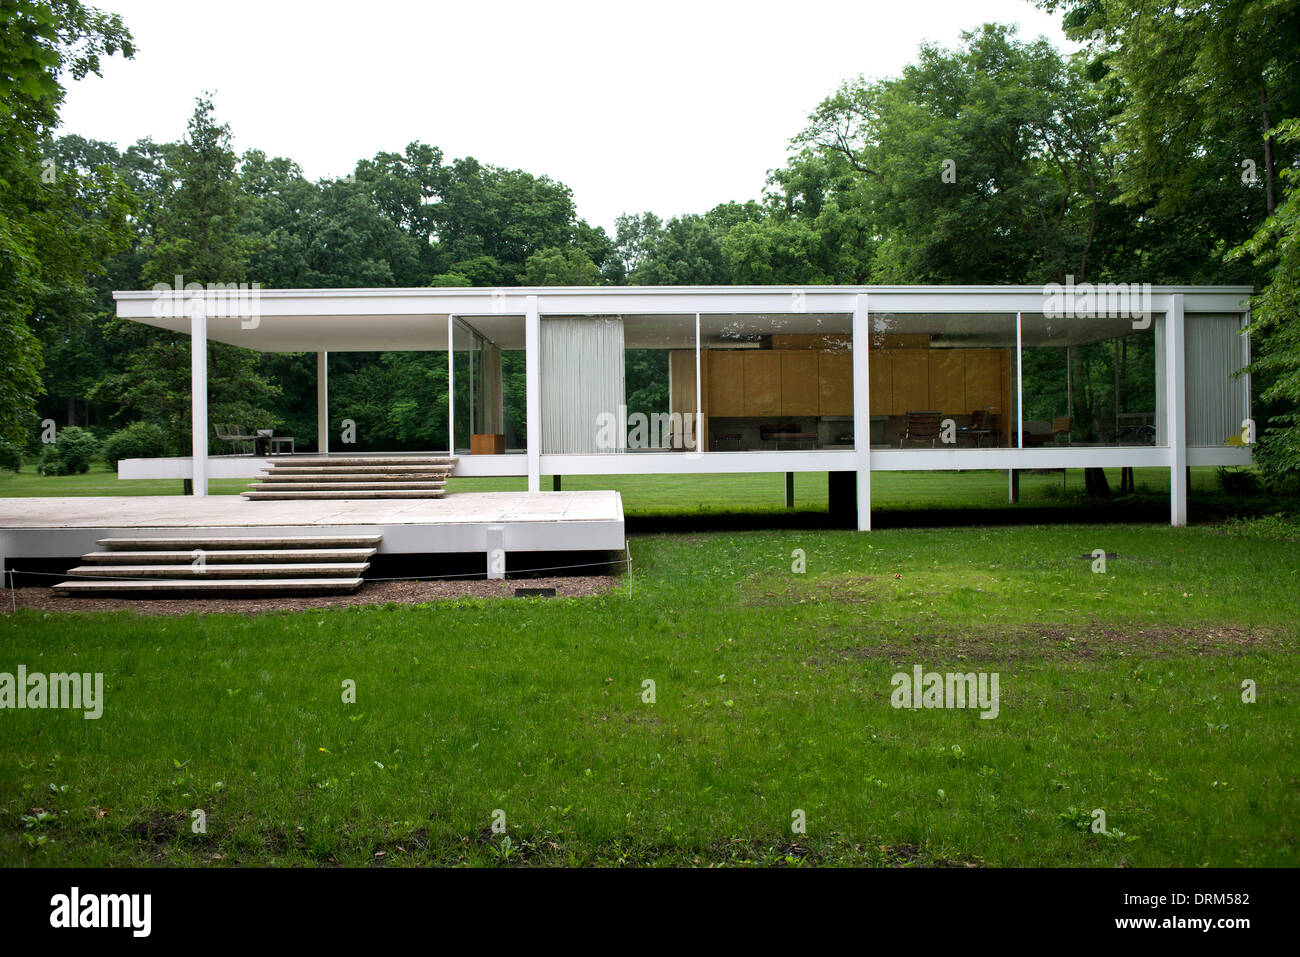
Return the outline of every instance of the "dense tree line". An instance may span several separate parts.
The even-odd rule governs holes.
[[[64,81],[98,70],[100,56],[133,52],[123,23],[79,3],[2,0],[4,48],[0,205],[0,330],[7,359],[0,373],[0,437],[30,447],[44,417],[105,432],[136,421],[151,422],[174,450],[188,447],[188,341],[114,319],[110,291],[173,281],[256,282],[266,287],[606,284],[1036,283],[1057,282],[1249,283],[1261,290],[1255,305],[1263,460],[1278,471],[1300,467],[1300,334],[1296,321],[1300,220],[1296,197],[1300,152],[1300,0],[1208,0],[1191,8],[1126,0],[1039,0],[1083,47],[1071,56],[994,23],[970,33],[953,50],[926,44],[898,77],[848,80],[818,105],[759,198],[664,220],[648,211],[619,217],[613,237],[578,217],[570,188],[543,175],[496,167],[419,142],[360,161],[346,178],[310,181],[292,159],[235,151],[209,97],[200,98],[182,142],[117,145],[52,134]],[[331,395],[375,448],[426,448],[445,440],[445,359],[414,353],[335,356]],[[314,363],[310,356],[263,355],[218,345],[211,352],[212,417],[314,435]],[[629,402],[648,409],[662,404],[662,353],[629,356]],[[507,356],[507,416],[522,417],[515,357]],[[1078,371],[1105,380],[1106,350],[1095,350],[1096,369]]]

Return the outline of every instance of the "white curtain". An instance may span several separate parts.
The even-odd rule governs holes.
[[[1156,314],[1154,318],[1153,326],[1155,367],[1154,371],[1156,410],[1156,445],[1162,447],[1168,446],[1169,442],[1167,423],[1167,408],[1166,349],[1165,314]]]
[[[482,345],[479,355],[481,370],[477,400],[476,428],[482,433],[499,434],[504,433],[502,400],[503,398],[501,350],[492,342],[481,339]]]
[[[1198,315],[1186,317],[1187,445],[1194,447],[1222,447],[1228,437],[1240,434],[1246,409],[1243,380],[1232,375],[1243,366],[1243,348],[1240,332],[1240,316],[1230,314],[1218,316]]]
[[[621,450],[627,443],[622,414],[625,403],[624,365],[624,332],[621,318],[544,318],[541,323],[541,372],[542,454],[579,454]],[[602,428],[608,437],[610,415],[616,424],[613,431],[615,448],[597,447]]]

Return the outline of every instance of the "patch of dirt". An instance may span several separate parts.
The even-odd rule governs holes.
[[[56,595],[49,588],[22,588],[0,592],[0,612],[11,613],[15,607],[51,612],[97,612],[132,611],[142,614],[174,615],[227,613],[246,614],[281,611],[301,611],[359,606],[408,605],[465,598],[515,598],[515,588],[555,588],[557,597],[585,597],[608,593],[617,582],[613,576],[573,576],[506,580],[462,579],[427,581],[366,581],[356,592],[345,595],[230,597],[148,598],[73,597]]]
[[[914,660],[919,653],[967,662],[974,660],[1017,660],[1086,659],[1137,654],[1145,658],[1190,654],[1205,655],[1237,655],[1280,642],[1280,635],[1273,629],[1215,625],[1193,627],[1149,626],[1127,628],[1089,624],[1076,626],[1044,625],[987,626],[981,633],[939,633],[917,634],[909,639],[888,638],[871,645],[835,649],[846,660]]]

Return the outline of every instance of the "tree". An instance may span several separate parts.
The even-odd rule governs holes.
[[[800,203],[820,213],[829,196],[844,196],[867,216],[865,236],[874,228],[887,248],[873,267],[874,281],[952,283],[1062,281],[1070,273],[1081,281],[1098,269],[1100,212],[1113,198],[1104,148],[1109,135],[1104,104],[1081,64],[1066,62],[1045,38],[1026,43],[1016,39],[1014,27],[991,24],[962,35],[963,46],[955,51],[924,44],[917,60],[896,79],[850,81],[820,105],[793,144],[806,152],[783,182],[799,188],[785,200],[792,210]],[[825,168],[818,171],[813,159],[825,158]]]
[[[1292,166],[1281,172],[1280,181],[1286,192],[1283,200],[1254,236],[1233,253],[1238,257],[1253,257],[1257,264],[1271,269],[1270,281],[1254,300],[1251,332],[1262,344],[1252,369],[1272,379],[1259,398],[1279,406],[1268,431],[1260,436],[1258,460],[1274,476],[1289,475],[1293,483],[1300,472],[1300,374],[1300,167]],[[1279,143],[1286,147],[1300,143],[1300,119],[1289,119],[1278,126],[1275,132]]]
[[[238,283],[244,281],[253,244],[239,229],[246,202],[239,183],[237,158],[231,149],[229,127],[214,120],[211,99],[199,97],[185,140],[176,150],[166,151],[166,177],[178,184],[157,200],[155,231],[143,244],[147,259],[142,270],[143,283],[171,286],[181,277],[181,283]],[[116,322],[113,329],[126,350],[118,369],[102,378],[91,391],[92,398],[113,403],[122,418],[152,421],[165,430],[178,450],[190,446],[190,338],[128,322]],[[211,420],[241,422],[251,426],[272,427],[281,419],[272,406],[280,390],[260,373],[258,353],[214,341],[209,346],[209,407]]]
[[[92,171],[59,171],[56,159],[45,154],[65,92],[64,81],[100,73],[102,58],[120,53],[129,58],[134,54],[130,35],[119,17],[72,0],[39,3],[28,0],[5,0],[0,12],[0,328],[0,442],[23,445],[35,418],[36,398],[43,390],[41,344],[28,322],[65,304],[81,310],[87,297],[88,277],[99,270],[102,258],[125,242],[126,196],[107,167],[98,166]]]

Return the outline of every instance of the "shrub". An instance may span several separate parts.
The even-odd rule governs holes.
[[[139,421],[131,424],[113,433],[104,441],[101,452],[104,461],[112,470],[122,459],[159,457],[165,455],[169,450],[167,435],[161,427],[154,423]]]
[[[1261,484],[1258,477],[1253,471],[1220,467],[1217,471],[1217,476],[1222,490],[1226,493],[1234,495],[1250,495],[1257,494],[1261,489]]]
[[[90,431],[74,426],[68,426],[58,431],[55,442],[44,446],[38,468],[41,473],[47,475],[68,475],[88,472],[91,458],[97,450],[98,442]]]
[[[20,449],[0,439],[0,470],[6,470],[17,472],[20,470],[22,463],[22,454]]]

